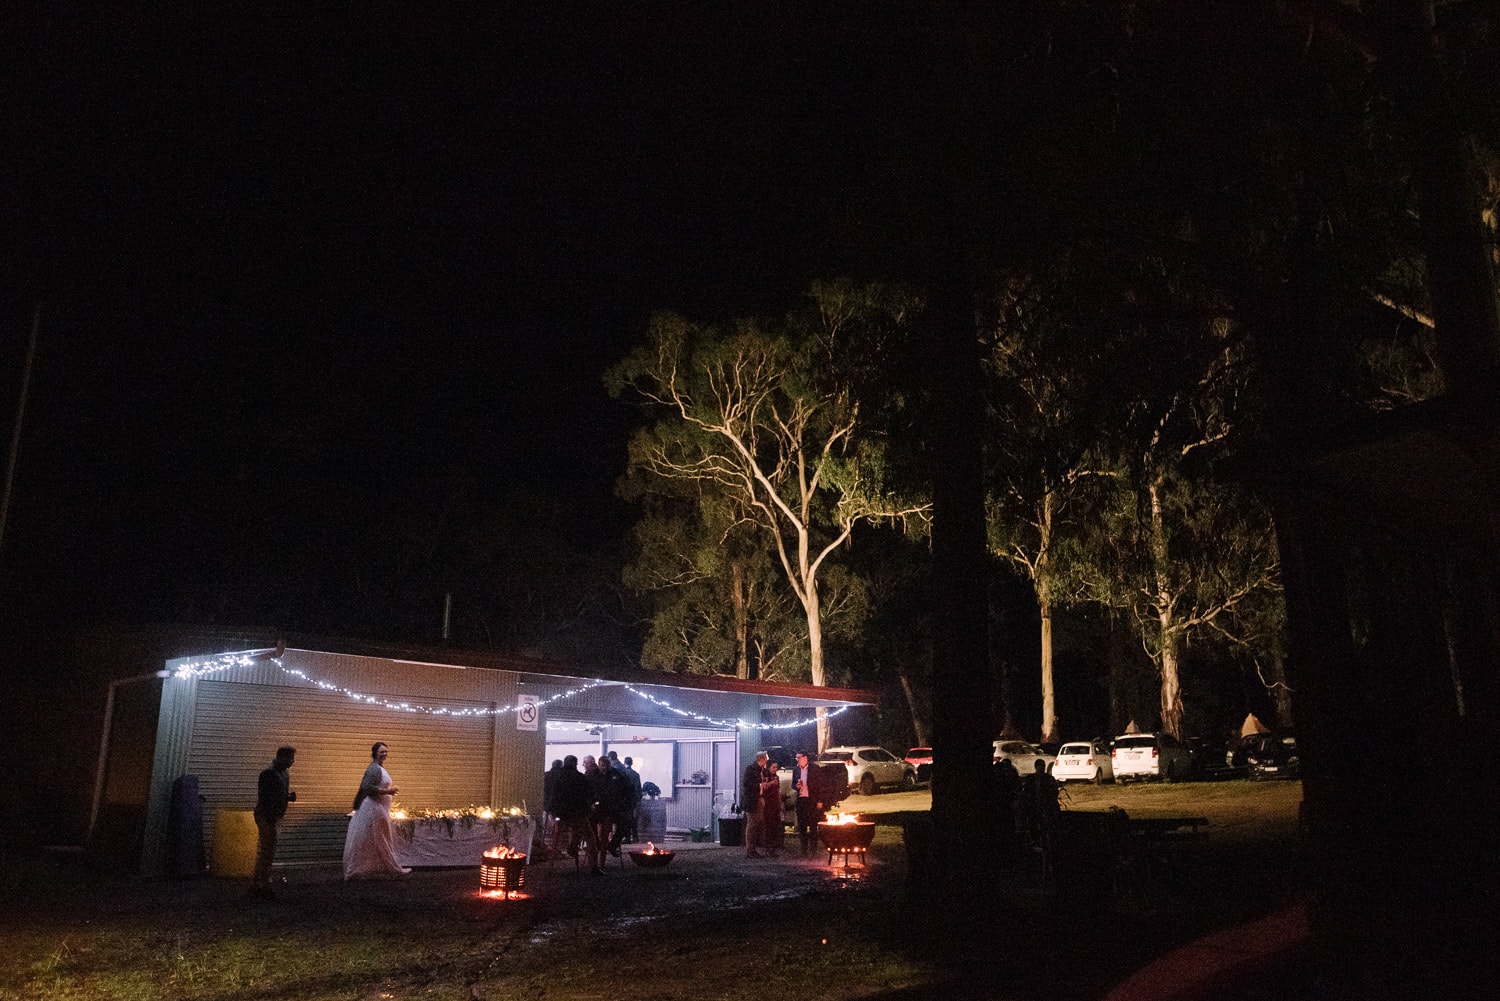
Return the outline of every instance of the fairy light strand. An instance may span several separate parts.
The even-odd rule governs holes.
[[[268,660],[285,673],[323,690],[341,694],[359,703],[398,711],[456,718],[498,716],[518,711],[523,703],[499,707],[447,707],[392,700],[359,692],[344,686],[310,676],[301,669],[287,667],[278,656]],[[628,683],[617,683],[596,679],[583,685],[525,704],[541,707],[575,697],[598,687],[617,684],[632,694],[681,717],[721,727],[745,730],[768,731],[798,728],[816,723],[817,718],[786,723],[754,723],[744,720],[726,720],[680,708]],[[171,673],[178,679],[198,678],[235,668],[252,666],[259,658],[245,653],[234,653],[180,665]],[[596,728],[599,724],[574,727],[548,721],[547,728],[583,732]],[[832,718],[851,708],[849,703],[825,710],[823,718]]]

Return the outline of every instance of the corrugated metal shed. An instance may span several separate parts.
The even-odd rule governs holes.
[[[473,805],[520,806],[539,815],[550,722],[569,727],[551,740],[571,740],[589,725],[620,740],[672,741],[682,778],[702,769],[713,777],[705,787],[680,786],[668,792],[670,824],[680,827],[707,825],[714,792],[727,786],[760,745],[758,732],[736,724],[759,722],[762,710],[829,708],[875,702],[871,693],[706,677],[625,673],[606,679],[571,676],[562,665],[489,655],[397,648],[364,646],[339,651],[291,648],[230,666],[208,656],[167,661],[162,693],[142,856],[144,870],[157,873],[164,868],[172,784],[181,775],[197,775],[203,805],[205,849],[210,845],[219,811],[253,808],[257,776],[283,743],[299,748],[291,779],[298,796],[282,828],[277,860],[283,863],[331,861],[341,857],[348,810],[374,740],[391,747],[386,766],[400,790],[396,801],[409,808],[443,809]],[[541,704],[534,730],[518,722],[516,708],[525,696]]]

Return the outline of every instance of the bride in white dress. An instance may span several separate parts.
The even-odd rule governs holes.
[[[357,805],[349,824],[343,856],[344,876],[346,880],[364,877],[392,876],[408,873],[409,869],[399,865],[394,850],[390,805],[393,797],[398,792],[383,764],[387,756],[387,745],[377,741],[371,748],[372,761],[361,780]]]

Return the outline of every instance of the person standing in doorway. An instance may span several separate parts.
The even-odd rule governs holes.
[[[258,834],[256,859],[250,895],[274,900],[275,895],[270,884],[270,873],[276,850],[279,824],[286,814],[288,804],[296,801],[296,793],[290,789],[288,772],[295,760],[296,748],[282,745],[277,751],[273,763],[259,774],[257,798],[254,814]]]
[[[626,756],[623,760],[622,770],[631,783],[632,791],[630,810],[625,823],[624,841],[632,844],[637,842],[638,814],[639,806],[643,797],[641,776],[633,767],[633,760],[632,756]]]

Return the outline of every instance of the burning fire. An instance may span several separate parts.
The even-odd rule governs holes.
[[[657,849],[653,842],[648,841],[648,845],[647,849],[640,853],[648,856],[671,854],[671,852],[664,849]]]
[[[858,823],[859,819],[857,814],[852,814],[840,812],[830,812],[826,814],[826,823],[832,825],[844,825]]]
[[[486,850],[483,854],[483,858],[494,859],[521,858],[525,858],[525,853],[514,850],[508,846],[500,845]]]

